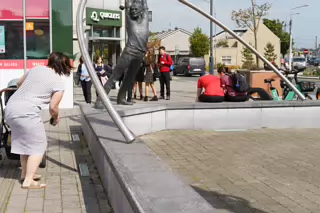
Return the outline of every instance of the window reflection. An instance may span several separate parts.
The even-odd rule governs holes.
[[[0,21],[0,26],[4,26],[5,44],[5,53],[1,53],[0,55],[0,59],[23,59],[23,22],[21,21],[8,21],[6,22]]]
[[[50,53],[50,36],[49,21],[47,20],[27,20],[27,22],[33,23],[34,27],[34,29],[32,30],[28,30],[27,33],[27,59],[47,59]]]

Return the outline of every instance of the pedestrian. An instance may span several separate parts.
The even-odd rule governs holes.
[[[133,89],[134,93],[134,99],[137,99],[137,86],[139,89],[140,99],[138,100],[143,100],[143,90],[142,88],[144,80],[145,70],[146,66],[145,68],[145,61],[143,60],[136,76],[136,81],[135,81]]]
[[[104,85],[107,81],[108,79],[107,74],[108,74],[107,70],[107,66],[105,66],[103,62],[103,58],[100,56],[99,55],[96,59],[94,66],[96,73],[97,74],[102,85]]]
[[[145,80],[145,96],[144,101],[148,101],[149,91],[149,87],[151,87],[153,94],[154,95],[152,99],[149,100],[152,101],[158,101],[157,93],[156,90],[154,82],[156,81],[155,70],[156,69],[157,69],[154,58],[150,52],[148,51],[146,55],[144,60],[145,62],[146,71],[145,73],[145,77],[144,82]]]
[[[165,85],[166,87],[166,100],[170,100],[170,67],[171,67],[173,63],[172,59],[170,55],[166,53],[166,50],[164,46],[162,46],[159,48],[159,52],[160,52],[158,63],[160,64],[158,65],[160,72],[160,78],[159,76],[160,84],[160,99],[164,99],[165,98],[164,93]]]
[[[83,57],[80,57],[78,68],[78,71],[76,72],[80,73],[80,81],[84,97],[87,104],[91,104],[92,98],[91,92],[92,82],[87,69],[86,65],[84,64]]]
[[[5,109],[5,118],[12,132],[12,140],[11,153],[20,155],[21,166],[22,168],[21,173],[22,189],[38,189],[45,188],[47,184],[41,184],[37,181],[42,177],[36,173],[47,147],[47,139],[44,125],[40,115],[41,111],[49,104],[49,111],[55,126],[59,121],[59,104],[63,96],[65,88],[63,76],[70,76],[73,68],[68,57],[62,53],[58,52],[50,53],[47,66],[37,66],[31,69],[22,76],[18,83],[18,89],[10,98]]]

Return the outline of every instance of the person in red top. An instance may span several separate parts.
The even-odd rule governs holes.
[[[166,100],[170,100],[170,68],[173,63],[172,59],[170,55],[166,54],[166,50],[164,46],[161,46],[159,49],[160,54],[158,62],[158,65],[160,73],[160,78],[159,76],[160,84],[160,99],[164,99],[164,85],[166,85]]]
[[[228,73],[229,73],[229,69],[227,68],[220,67],[218,70],[221,80],[221,85],[225,93],[225,95],[226,101],[233,102],[242,102],[247,101],[247,93],[245,92],[236,92],[233,87],[233,81],[231,77]]]
[[[198,81],[197,97],[197,101],[204,102],[223,102],[224,100],[224,95],[225,95],[223,90],[221,87],[221,81],[219,77],[212,75],[207,74],[207,75],[201,77]],[[204,93],[203,91],[204,89]]]

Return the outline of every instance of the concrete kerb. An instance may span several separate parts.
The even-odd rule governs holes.
[[[183,212],[216,212],[213,208],[199,195],[190,187],[181,181],[163,161],[157,156],[139,139],[133,144],[127,144],[107,113],[94,109],[88,105],[81,105],[82,116],[81,121],[83,130],[98,170],[112,206],[116,213],[168,212],[174,213]],[[320,102],[316,101],[283,101],[279,102],[267,101],[260,102],[228,103],[207,104],[201,103],[190,103],[145,106],[137,105],[132,107],[118,108],[119,113],[132,132],[138,136],[149,133],[169,129],[200,129],[217,130],[271,128],[320,128],[319,118]]]

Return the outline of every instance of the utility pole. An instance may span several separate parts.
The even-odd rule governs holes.
[[[290,18],[289,27],[290,39],[289,54],[289,69],[291,72],[292,66],[292,15]]]
[[[209,64],[210,62],[209,69],[209,73],[213,75],[214,73],[214,69],[213,52],[213,40],[212,42],[213,36],[213,23],[214,22],[210,21],[210,49]],[[213,16],[213,0],[210,0],[210,15]]]
[[[315,49],[318,49],[318,37],[316,35],[315,40],[316,38],[315,43]]]

